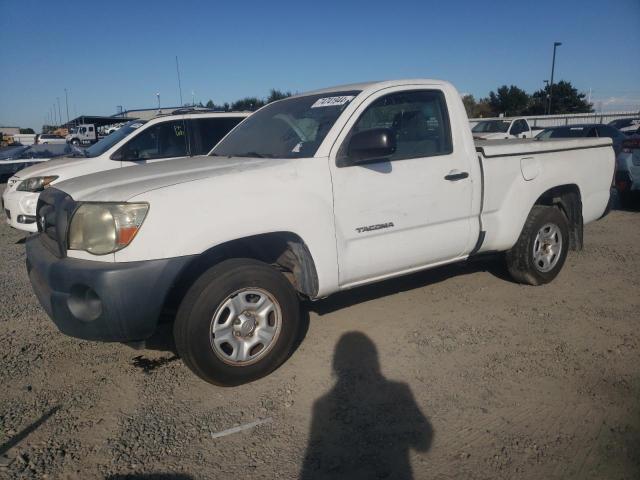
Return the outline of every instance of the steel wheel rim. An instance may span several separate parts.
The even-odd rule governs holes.
[[[545,273],[551,271],[557,264],[561,256],[563,245],[562,233],[557,225],[551,223],[547,223],[539,230],[534,241],[533,248],[533,259],[535,267],[538,271]]]
[[[210,331],[210,344],[217,357],[225,363],[236,366],[244,366],[252,364],[260,360],[273,348],[281,331],[282,317],[281,307],[272,294],[262,288],[246,288],[234,292],[227,296],[220,304],[212,317]]]

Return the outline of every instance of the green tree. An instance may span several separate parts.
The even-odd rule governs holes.
[[[35,134],[35,131],[31,128],[21,128],[20,130],[20,134]]]
[[[205,105],[207,108],[214,109],[216,107],[214,103],[210,98]]]
[[[485,98],[476,101],[473,95],[468,94],[462,97],[462,100],[466,111],[469,118],[474,118],[489,117],[494,116],[494,113],[489,102],[489,99]]]
[[[271,89],[268,97],[266,101],[267,104],[272,102],[286,98],[292,96],[292,94],[290,91],[284,92],[281,91],[276,89]]]
[[[475,116],[475,112],[477,105],[477,103],[473,95],[469,94],[462,96],[462,101],[464,105],[467,115],[469,118],[473,118]]]
[[[563,80],[553,85],[551,103],[551,114],[593,113],[593,104],[586,101],[586,94],[580,92],[568,81]],[[548,105],[548,97],[551,87],[547,85],[544,89],[541,89],[533,93],[527,113],[535,115],[546,113],[546,109]]]
[[[494,115],[504,114],[506,116],[514,116],[523,114],[529,105],[529,96],[525,91],[514,85],[509,86],[503,85],[497,89],[497,92],[490,91],[489,96],[489,103]]]
[[[260,108],[266,104],[263,100],[256,97],[246,97],[236,101],[231,104],[231,109],[235,111],[254,111]]]

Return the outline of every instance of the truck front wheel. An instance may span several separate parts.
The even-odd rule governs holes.
[[[533,206],[517,242],[506,254],[507,267],[511,275],[517,282],[532,285],[541,285],[552,281],[561,270],[567,255],[569,244],[569,227],[567,219],[563,212],[556,207],[544,206]]]
[[[186,365],[197,375],[208,382],[218,385],[231,386],[249,382],[269,374],[285,361],[292,349],[297,336],[300,322],[300,308],[296,292],[282,273],[265,263],[250,259],[232,259],[224,261],[208,270],[191,286],[180,305],[174,326],[174,336],[178,353]]]

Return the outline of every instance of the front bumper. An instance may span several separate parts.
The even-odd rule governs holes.
[[[167,295],[182,269],[193,257],[189,256],[136,262],[115,263],[57,257],[41,243],[40,234],[27,239],[26,245],[28,274],[38,300],[61,332],[74,337],[91,340],[127,342],[146,339],[154,333]]]
[[[7,218],[6,223],[12,227],[21,230],[31,232],[37,232],[37,225],[35,219],[36,209],[39,193],[15,191],[12,186],[6,189],[2,196],[2,202]]]

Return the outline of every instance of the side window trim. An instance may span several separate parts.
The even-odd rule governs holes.
[[[374,104],[383,98],[399,94],[422,93],[420,92],[437,94],[440,105],[441,120],[443,124],[448,148],[440,152],[427,155],[410,156],[399,158],[389,158],[385,160],[391,162],[427,158],[446,155],[451,155],[454,151],[451,124],[446,96],[443,90],[436,88],[417,88],[413,89],[387,93],[378,97],[374,100],[360,113],[355,121],[350,128],[339,147],[335,159],[336,165],[338,168],[352,166],[347,157],[346,152],[350,140],[358,123]]]

